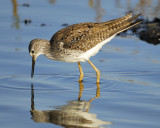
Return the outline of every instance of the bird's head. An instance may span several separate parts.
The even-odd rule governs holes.
[[[44,54],[45,54],[46,46],[47,43],[50,43],[46,40],[42,39],[35,39],[31,41],[28,48],[29,50],[29,54],[31,55],[32,59],[32,66],[31,77],[33,77],[34,73],[34,69],[36,60],[39,55]]]

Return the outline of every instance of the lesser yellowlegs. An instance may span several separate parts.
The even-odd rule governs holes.
[[[74,24],[60,30],[54,34],[50,41],[43,39],[35,39],[30,42],[29,47],[29,52],[32,57],[32,68],[31,77],[33,77],[34,73],[34,68],[36,59],[39,55],[44,54],[47,58],[55,60],[73,63],[78,63],[80,73],[79,82],[81,82],[83,78],[84,75],[81,67],[80,62],[83,62],[88,61],[89,63],[93,68],[96,72],[97,76],[97,83],[99,83],[100,79],[100,72],[89,59],[91,58],[89,57],[96,55],[103,45],[110,41],[111,39],[115,37],[115,35],[132,27],[141,22],[141,20],[135,20],[142,14],[134,15],[134,17],[131,13],[123,17],[109,21],[100,23],[93,23],[89,22],[85,23]]]

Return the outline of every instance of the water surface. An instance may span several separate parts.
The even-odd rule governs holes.
[[[153,45],[139,39],[138,35],[132,35],[130,30],[123,36],[116,36],[111,42],[104,46],[96,56],[91,58],[91,60],[101,72],[101,77],[100,88],[97,88],[96,79],[96,75],[91,66],[87,63],[82,63],[82,67],[85,74],[84,80],[82,84],[78,84],[79,73],[77,64],[73,64],[54,61],[41,56],[37,60],[35,70],[35,75],[33,79],[30,78],[31,66],[31,58],[28,52],[28,45],[30,41],[35,38],[39,38],[50,39],[53,34],[67,25],[83,22],[100,22],[120,17],[131,11],[137,13],[142,12],[144,20],[153,21],[155,17],[159,18],[159,7],[160,5],[158,0],[149,1],[133,0],[135,1],[126,0],[122,1],[114,0],[107,1],[103,0],[74,1],[74,0],[65,1],[59,0],[33,0],[24,1],[9,0],[5,1],[1,1],[0,24],[1,31],[0,34],[0,123],[2,128],[19,127],[27,128],[30,127],[35,127],[39,128],[44,127],[52,128],[69,127],[92,127],[129,128],[159,128],[160,114],[160,65],[160,45]]]

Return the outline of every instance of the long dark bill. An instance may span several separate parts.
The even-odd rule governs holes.
[[[31,78],[33,78],[34,74],[34,69],[36,60],[33,56],[32,59],[32,67],[31,74]]]

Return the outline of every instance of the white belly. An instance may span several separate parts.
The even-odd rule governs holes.
[[[62,55],[62,57],[59,56],[57,60],[58,60],[71,63],[82,62],[88,61],[90,57],[96,55],[100,49],[101,49],[103,45],[107,43],[113,38],[114,38],[115,35],[114,35],[109,38],[96,45],[96,46],[85,52],[73,51],[69,51],[72,52],[72,53],[73,54],[69,55],[64,56],[66,55]]]
[[[115,37],[115,35],[114,35],[109,38],[96,45],[96,46],[84,53],[82,53],[79,57],[78,55],[79,62],[83,62],[88,61],[90,57],[96,55],[100,49],[101,49],[104,44],[108,43],[111,39]]]

